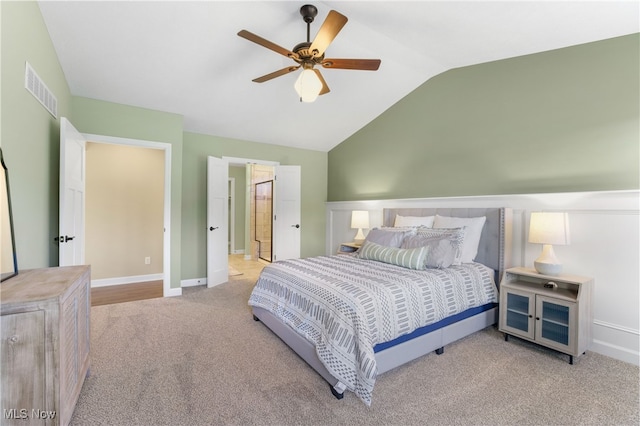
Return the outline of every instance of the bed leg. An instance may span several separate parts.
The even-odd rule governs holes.
[[[343,399],[344,395],[344,390],[347,388],[342,383],[338,382],[334,387],[330,384],[329,384],[331,392],[335,398],[339,400]]]
[[[256,321],[260,321],[258,317],[255,315],[253,315],[253,320]]]
[[[441,347],[437,349],[436,348],[435,353],[438,355],[442,355],[444,352],[444,347]]]
[[[339,400],[343,399],[344,395],[344,393],[339,393],[332,387],[334,386],[330,386],[331,391],[334,397]]]

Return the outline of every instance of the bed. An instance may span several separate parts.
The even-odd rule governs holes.
[[[276,262],[264,268],[249,299],[255,320],[260,321],[281,339],[327,381],[334,396],[342,398],[346,389],[352,391],[367,405],[371,405],[373,388],[377,376],[432,351],[442,355],[445,345],[497,323],[497,284],[509,262],[511,231],[511,210],[504,208],[403,208],[383,210],[383,227],[393,227],[397,217],[437,217],[441,219],[484,218],[473,262],[467,262],[440,269],[414,270],[411,266],[392,264],[350,255],[322,256]]]

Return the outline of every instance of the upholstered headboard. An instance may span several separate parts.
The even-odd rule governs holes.
[[[431,216],[435,215],[466,218],[486,216],[486,221],[481,236],[475,261],[491,268],[496,272],[496,285],[499,283],[505,269],[511,266],[510,258],[511,252],[512,228],[512,211],[508,208],[385,208],[383,212],[383,226],[393,226],[396,215],[407,216]]]

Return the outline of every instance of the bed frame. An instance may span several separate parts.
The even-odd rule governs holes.
[[[429,216],[436,215],[458,217],[487,217],[481,236],[476,261],[496,270],[496,283],[499,283],[505,269],[510,266],[512,215],[511,208],[400,208],[398,209],[383,209],[383,226],[393,226],[396,214],[404,216]],[[446,345],[492,325],[497,322],[498,306],[475,315],[375,353],[375,357],[379,375],[433,351],[441,355]],[[281,322],[267,310],[253,306],[254,319],[263,323],[292,349],[329,383],[331,391],[336,398],[341,399],[346,388],[339,380],[332,376],[317,357],[314,345],[287,325]]]

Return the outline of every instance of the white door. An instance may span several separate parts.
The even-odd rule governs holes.
[[[59,266],[80,265],[84,263],[84,236],[85,185],[86,167],[85,158],[86,140],[73,126],[66,118],[62,117],[60,127],[60,180],[59,203]]]
[[[218,158],[209,156],[207,170],[207,286],[212,287],[228,281],[228,252],[227,248],[228,234],[228,162]]]
[[[273,239],[273,260],[276,261],[300,257],[300,234],[301,230],[300,215],[301,181],[301,166],[274,166],[275,180],[273,199],[274,205],[274,220],[273,224],[274,228]]]

